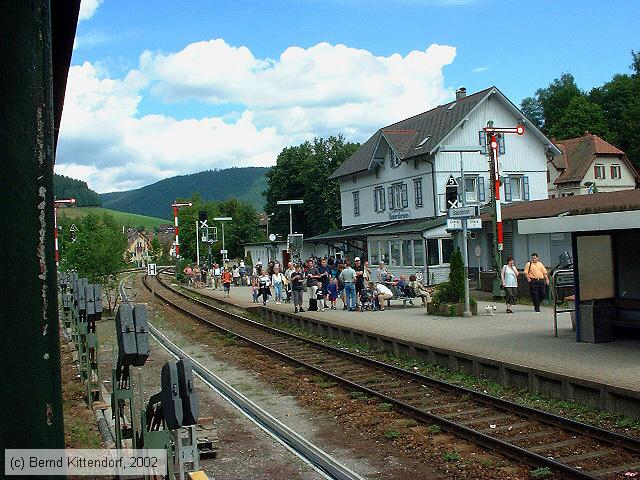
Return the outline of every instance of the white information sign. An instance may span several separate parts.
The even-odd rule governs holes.
[[[148,264],[147,267],[147,275],[150,276],[156,276],[157,274],[157,265],[155,264]]]
[[[472,229],[481,229],[482,227],[482,220],[479,218],[468,218],[467,221],[467,228]]]
[[[462,220],[460,219],[447,219],[447,230],[462,230]]]
[[[449,209],[449,218],[465,218],[472,217],[476,215],[476,206],[466,206],[464,207],[458,207]]]

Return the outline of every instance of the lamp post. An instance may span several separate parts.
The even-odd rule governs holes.
[[[59,231],[58,233],[57,218],[57,210],[62,204],[72,205],[76,203],[76,198],[71,198],[69,199],[64,199],[54,200],[54,237],[55,255],[56,269],[60,268],[59,267],[59,250],[58,237]]]
[[[227,258],[227,251],[225,247],[224,226],[224,222],[228,221],[232,221],[232,217],[216,217],[215,216],[214,221],[220,221],[222,226],[222,248],[221,253],[223,256],[223,268],[226,264]]]
[[[174,216],[174,221],[175,243],[176,265],[176,278],[178,277],[179,263],[180,256],[179,243],[179,223],[178,216],[180,207],[191,207],[193,202],[177,202],[177,201],[172,204]]]
[[[301,199],[298,199],[294,200],[283,200],[277,201],[277,205],[289,205],[290,229],[290,234],[293,234],[292,211],[292,205],[297,205],[302,204],[305,202]]]
[[[265,212],[266,222],[266,237],[269,238],[269,220],[274,214],[275,213],[266,214]]]

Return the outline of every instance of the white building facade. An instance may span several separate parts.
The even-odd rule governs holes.
[[[526,131],[523,136],[507,135],[500,139],[501,197],[508,203],[548,198],[547,185],[547,157],[560,154],[559,150],[494,86],[467,97],[463,88],[457,92],[455,101],[381,129],[329,177],[340,181],[342,230],[308,239],[338,246],[343,238],[348,252],[350,244],[354,255],[365,256],[373,266],[382,258],[395,274],[408,274],[420,271],[429,274],[429,280],[437,283],[447,278],[449,260],[454,247],[453,237],[446,230],[445,186],[450,176],[458,180],[460,196],[464,188],[467,205],[485,206],[491,199],[490,168],[489,156],[485,153],[462,153],[465,173],[463,182],[460,173],[461,154],[441,151],[443,146],[476,146],[486,149],[483,129],[490,120],[497,126],[514,126],[524,122]]]

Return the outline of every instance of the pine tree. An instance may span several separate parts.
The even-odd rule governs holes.
[[[456,248],[452,253],[450,261],[449,284],[448,293],[450,303],[457,303],[463,301],[465,289],[464,288],[464,267],[462,255],[460,249]]]

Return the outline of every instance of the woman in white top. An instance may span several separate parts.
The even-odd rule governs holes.
[[[240,280],[240,271],[238,266],[236,265],[235,264],[232,270],[232,275],[233,281],[235,286],[239,286]]]
[[[271,280],[274,287],[275,295],[275,303],[280,305],[282,298],[282,293],[283,283],[285,279],[285,275],[280,272],[280,268],[279,264],[275,264],[274,268],[274,272],[271,277]]]
[[[516,304],[516,297],[518,281],[517,278],[519,274],[516,266],[515,265],[513,257],[509,256],[507,259],[507,263],[503,266],[501,273],[501,282],[506,294],[506,313],[513,313],[511,307]]]

